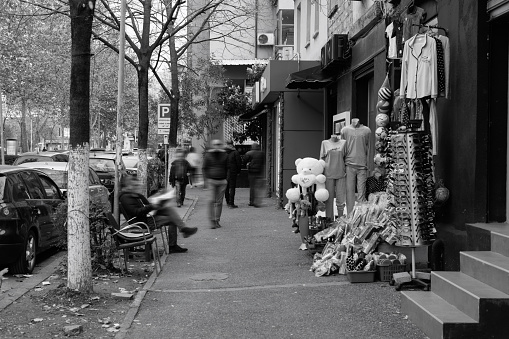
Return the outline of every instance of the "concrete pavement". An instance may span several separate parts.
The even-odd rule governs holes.
[[[179,245],[190,248],[188,253],[168,255],[162,272],[148,283],[128,315],[117,338],[304,338],[330,336],[337,338],[425,338],[424,334],[400,313],[400,294],[386,283],[350,284],[343,275],[316,278],[309,268],[313,259],[307,251],[299,251],[300,236],[292,233],[291,222],[284,210],[275,210],[273,199],[265,199],[262,208],[248,207],[248,189],[237,189],[236,203],[241,208],[231,209],[224,206],[220,229],[211,229],[207,215],[207,203],[210,192],[201,188],[190,188],[186,196],[196,199],[195,207],[187,209],[192,200],[186,200],[185,207],[177,209],[183,217],[187,212],[186,224],[200,228],[198,233],[187,239],[179,239]]]

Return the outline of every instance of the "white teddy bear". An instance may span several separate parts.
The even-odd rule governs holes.
[[[322,174],[325,167],[325,161],[309,157],[307,157],[302,159],[300,158],[295,161],[297,172],[298,173],[292,176],[292,182],[305,189],[306,189],[316,184],[315,197],[317,201],[325,202],[329,197],[329,193],[325,187],[326,177]],[[298,186],[287,190],[286,195],[289,201],[294,203],[299,201],[300,195],[300,190]]]

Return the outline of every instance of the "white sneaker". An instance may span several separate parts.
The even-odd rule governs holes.
[[[299,250],[304,250],[302,251],[307,250],[308,250],[307,244],[303,243],[302,243],[299,248]]]

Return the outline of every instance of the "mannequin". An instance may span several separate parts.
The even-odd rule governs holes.
[[[346,200],[347,212],[350,216],[356,201],[360,202],[365,201],[365,192],[367,176],[368,162],[368,158],[370,143],[371,131],[368,127],[361,124],[358,118],[353,118],[350,125],[346,126],[342,129],[341,134],[345,140],[345,156],[346,178]],[[357,197],[356,194],[356,187],[357,189]]]
[[[340,134],[333,134],[330,139],[323,140],[321,145],[320,156],[326,163],[324,174],[326,177],[326,188],[329,193],[329,198],[326,202],[326,216],[332,220],[335,220],[334,209],[334,197],[336,200],[336,204],[338,213],[341,217],[343,213],[346,201],[346,174],[344,158],[344,153],[346,141],[342,139]]]

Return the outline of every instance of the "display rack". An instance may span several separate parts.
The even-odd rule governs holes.
[[[410,277],[403,282],[396,282],[392,279],[391,284],[396,284],[396,290],[400,290],[402,286],[408,284],[417,285],[426,290],[430,290],[430,282],[422,278],[428,278],[429,274],[423,274],[416,272],[415,255],[415,248],[432,245],[436,231],[434,227],[433,198],[434,183],[433,178],[433,168],[430,137],[428,133],[411,131],[407,132],[395,133],[390,136],[390,147],[391,161],[389,177],[389,190],[392,195],[398,218],[399,235],[395,246],[411,248],[411,270]]]

